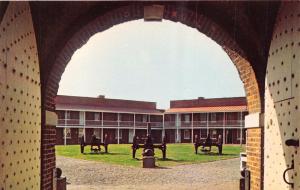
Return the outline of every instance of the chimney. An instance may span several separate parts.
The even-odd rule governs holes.
[[[98,95],[97,98],[104,99],[105,99],[105,95]]]

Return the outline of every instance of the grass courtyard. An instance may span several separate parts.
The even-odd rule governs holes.
[[[212,147],[212,153],[208,154],[204,154],[200,151],[200,147],[198,155],[194,154],[194,148],[193,144],[167,144],[167,160],[162,160],[161,150],[155,149],[156,165],[159,167],[165,167],[186,164],[190,164],[208,162],[239,157],[239,153],[245,148],[238,145],[223,145],[223,155],[218,155],[217,152],[218,152],[216,147]],[[68,145],[66,146],[62,145],[56,146],[56,153],[58,156],[62,156],[74,158],[79,159],[90,160],[114,164],[129,166],[141,167],[142,149],[139,149],[136,154],[137,159],[132,159],[132,153],[131,144],[111,144],[108,148],[109,153],[103,153],[103,148],[101,154],[91,153],[90,150],[90,146],[85,146],[85,154],[80,154],[80,145]]]

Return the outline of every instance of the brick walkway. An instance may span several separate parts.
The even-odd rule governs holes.
[[[147,169],[112,165],[98,162],[75,159],[57,156],[57,167],[62,168],[64,176],[67,176],[68,190],[73,190],[78,189],[82,190],[95,189],[115,189],[120,190],[126,189],[130,190],[134,189],[145,190],[151,189],[156,190],[165,190],[169,189],[188,190],[198,189],[205,190],[238,190],[239,173],[239,159],[233,159],[200,164],[186,165],[176,166],[167,168]]]

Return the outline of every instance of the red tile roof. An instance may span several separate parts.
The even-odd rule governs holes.
[[[129,100],[113,99],[103,98],[105,97],[100,98],[84,97],[70,96],[66,96],[58,95],[55,100],[56,104],[56,109],[59,110],[71,110],[94,111],[99,111],[112,112],[141,113],[162,114],[162,110],[156,109],[156,103],[154,102],[137,101]]]
[[[58,95],[56,98],[56,110],[79,110],[84,111],[113,112],[128,113],[161,114],[165,111],[162,110],[156,109],[156,102],[135,101],[131,100],[109,99],[103,97],[99,98],[84,97],[68,96],[64,96]],[[234,98],[217,98],[207,99],[201,98],[189,100],[175,100],[171,101],[171,108],[164,112],[169,113],[180,113],[203,112],[236,112],[247,111],[246,97],[236,97]]]
[[[247,105],[246,98],[244,97],[239,97],[221,98],[211,98],[207,99],[200,97],[198,99],[184,100],[174,100],[170,101],[170,108],[182,108],[201,107],[209,107],[236,106],[245,106]]]
[[[205,107],[199,107],[181,108],[172,108],[165,111],[165,113],[183,113],[200,112],[238,112],[247,111],[247,106],[243,105],[245,106],[223,106]]]

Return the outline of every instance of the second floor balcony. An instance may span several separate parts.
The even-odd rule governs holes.
[[[182,121],[176,124],[176,122],[174,121],[156,122],[150,122],[151,127],[154,128],[178,128],[176,127],[183,128],[204,128],[209,127],[207,128],[237,127],[244,127],[244,120],[224,120],[220,121],[190,121],[188,122]],[[133,120],[129,121],[106,120],[90,120],[70,119],[58,119],[58,126],[76,126],[97,127],[124,127],[135,128],[133,127],[140,128],[146,128],[148,124],[148,122],[140,121],[136,121],[134,122]]]

